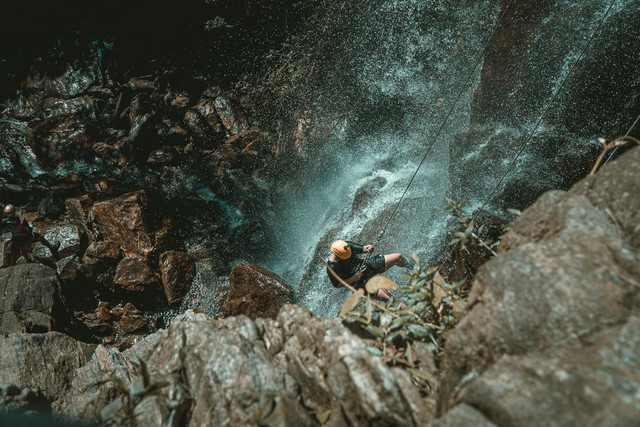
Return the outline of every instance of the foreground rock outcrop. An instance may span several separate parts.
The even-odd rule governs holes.
[[[429,418],[417,388],[412,383],[410,375],[402,370],[385,366],[380,359],[368,353],[364,342],[351,333],[338,319],[317,319],[306,309],[287,304],[280,312],[276,320],[260,319],[253,321],[243,316],[218,320],[189,312],[166,330],[152,335],[123,352],[99,346],[90,362],[78,370],[67,393],[54,404],[55,409],[66,417],[121,422],[135,422],[141,425],[314,425],[327,423],[331,425],[424,425]],[[103,384],[96,384],[102,379],[110,380]]]
[[[240,263],[234,269],[229,277],[229,294],[224,316],[246,315],[251,318],[261,317],[274,319],[284,304],[293,302],[293,290],[277,275],[260,266],[246,263]]]
[[[640,148],[635,148],[594,176],[589,177],[567,192],[548,192],[521,215],[503,239],[499,255],[480,269],[470,297],[471,310],[447,341],[444,377],[439,406],[441,413],[461,405],[470,405],[481,413],[484,418],[500,425],[635,425],[640,417],[640,381],[634,373],[640,369],[637,355],[640,351],[640,253],[638,219],[640,208]]]

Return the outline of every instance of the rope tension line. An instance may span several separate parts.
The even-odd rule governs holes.
[[[460,99],[481,60],[484,56],[489,45],[498,28],[502,22],[514,0],[510,0],[507,6],[496,23],[491,34],[477,58],[473,66],[459,92],[455,100],[448,111],[443,121],[429,145],[410,180],[393,210],[380,232],[376,240],[372,246],[375,248],[382,238],[388,226],[395,214],[400,204],[406,195],[410,186],[413,182],[440,134],[444,128],[455,107]],[[360,267],[360,270],[363,270],[370,258],[372,251],[367,254]]]
[[[473,223],[478,216],[483,210],[487,204],[495,194],[506,176],[511,170],[524,150],[526,146],[532,138],[544,117],[557,97],[565,83],[572,74],[577,64],[582,58],[586,50],[590,45],[617,0],[612,0],[612,1],[586,44],[581,51],[578,57],[573,63],[568,73],[563,79],[537,121],[532,131],[521,146],[516,155],[491,192],[484,202],[479,210],[472,216],[471,223]],[[459,242],[456,243],[440,265],[439,272],[445,262],[449,259],[456,248]]]
[[[626,133],[624,137],[625,138],[630,136],[630,134],[640,119],[640,113],[634,122]],[[603,167],[612,159],[619,147],[620,146],[616,146],[602,166]]]

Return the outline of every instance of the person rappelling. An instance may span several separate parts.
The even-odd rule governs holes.
[[[327,261],[328,266],[341,278],[348,284],[357,289],[365,287],[367,281],[372,277],[383,273],[393,266],[408,267],[409,263],[403,255],[398,253],[370,256],[364,260],[355,254],[373,253],[374,245],[361,245],[351,241],[337,240],[331,246],[330,250],[331,254]],[[385,289],[380,289],[374,297],[382,301],[388,301],[391,296]],[[342,286],[339,280],[334,277],[327,268],[327,273],[333,286],[337,288]]]

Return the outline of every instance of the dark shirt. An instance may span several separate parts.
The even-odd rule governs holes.
[[[27,238],[32,235],[32,231],[30,226],[26,220],[15,215],[12,215],[2,218],[1,223],[1,227],[3,232],[12,232],[12,238]]]
[[[348,258],[344,260],[339,259],[336,261],[327,260],[328,265],[343,279],[347,279],[353,276],[357,272],[363,261],[364,260],[354,254],[363,254],[363,246],[350,241],[346,241],[352,251],[352,255]],[[334,287],[338,287],[342,286],[341,284],[327,269],[327,273]]]

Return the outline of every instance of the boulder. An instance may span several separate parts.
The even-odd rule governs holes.
[[[32,131],[29,144],[43,167],[47,169],[60,171],[64,173],[69,170],[80,167],[80,165],[86,166],[95,156],[90,151],[90,145],[93,141],[91,126],[84,118],[78,118],[70,116],[62,116],[61,118],[44,121],[36,126]]]
[[[82,248],[83,242],[83,236],[79,227],[73,224],[63,224],[51,227],[45,233],[44,238],[50,243],[55,246],[58,246],[57,251],[60,258],[65,258],[79,253]]]
[[[176,251],[170,251],[162,254],[159,259],[159,263],[162,281],[164,289],[169,305],[174,305],[179,303],[187,293],[196,271],[194,260],[187,253]]]
[[[114,328],[112,325],[112,316],[105,303],[100,303],[94,312],[80,316],[79,320],[87,327],[91,334],[99,336],[106,336],[110,335],[114,332]]]
[[[57,327],[62,327],[66,320],[65,311],[58,296],[59,283],[54,270],[41,264],[22,264],[0,269],[0,295],[2,299],[0,306],[0,333],[43,332],[50,331]]]
[[[96,107],[94,99],[88,96],[76,97],[78,98],[66,99],[46,98],[43,102],[43,112],[42,117],[46,119],[59,119],[65,116],[78,116],[89,117],[94,120],[96,119]]]
[[[65,394],[78,369],[89,361],[96,346],[80,342],[66,335],[56,332],[49,332],[44,334],[11,334],[0,340],[0,358],[2,362],[0,372],[0,384],[15,384],[19,389],[30,388],[35,388],[40,390],[48,402],[54,401]]]
[[[461,391],[459,400],[478,409],[497,425],[538,425],[555,426],[572,425],[635,426],[640,418],[640,379],[632,373],[640,371],[640,361],[637,356],[640,351],[640,318],[634,316],[627,323],[591,335],[582,342],[576,340],[545,352],[533,352],[520,356],[505,355]]]
[[[470,310],[447,340],[445,351],[445,374],[439,393],[439,411],[443,413],[457,404],[467,403],[480,411],[495,424],[522,425],[533,423],[561,425],[579,418],[578,424],[625,425],[638,416],[640,383],[626,374],[637,370],[635,359],[625,357],[626,351],[634,351],[640,339],[636,320],[640,311],[640,253],[632,245],[637,227],[631,223],[637,214],[637,194],[628,192],[636,185],[640,176],[639,148],[636,148],[569,192],[549,191],[518,218],[502,240],[498,256],[480,268],[470,296]],[[604,182],[609,183],[610,189],[604,192]]]
[[[472,406],[463,403],[457,406],[443,416],[435,420],[431,425],[433,427],[454,427],[465,426],[488,427],[495,427],[495,424],[487,419],[484,415]]]
[[[618,227],[624,240],[637,251],[640,250],[640,197],[636,197],[640,192],[640,147],[636,147],[615,161],[615,167],[604,167],[595,175],[588,176],[572,188],[571,193],[583,195],[596,207],[602,212]]]
[[[117,323],[119,329],[123,332],[128,334],[133,333],[139,331],[148,325],[148,319],[144,317],[142,312],[136,308],[133,304],[127,303],[124,307],[123,312],[120,318]]]
[[[119,245],[115,242],[108,240],[103,241],[97,241],[88,246],[85,252],[83,259],[84,263],[94,263],[98,261],[109,261],[114,262],[120,259],[121,255],[121,250]]]
[[[12,248],[11,235],[10,233],[6,233],[0,237],[0,268],[8,267],[13,264]]]
[[[149,266],[146,262],[138,258],[132,258],[128,257],[123,259],[118,263],[113,283],[122,289],[126,291],[139,293],[157,286],[159,281],[157,275]]]
[[[229,295],[225,310],[225,316],[231,316],[243,314],[253,318],[260,317],[275,318],[283,305],[293,301],[293,292],[282,278],[260,266],[246,263],[239,263],[232,271],[229,277]]]
[[[33,81],[32,89],[44,89],[49,97],[68,98],[79,96],[88,90],[96,81],[96,75],[93,69],[85,67],[74,68],[73,66],[69,65],[63,74],[55,78],[47,78],[40,80]]]
[[[93,205],[90,212],[90,217],[101,237],[105,240],[110,240],[119,244],[125,257],[140,257],[146,259],[153,250],[153,245],[148,232],[146,211],[147,207],[147,200],[145,191],[128,193],[118,198],[98,202]]]

